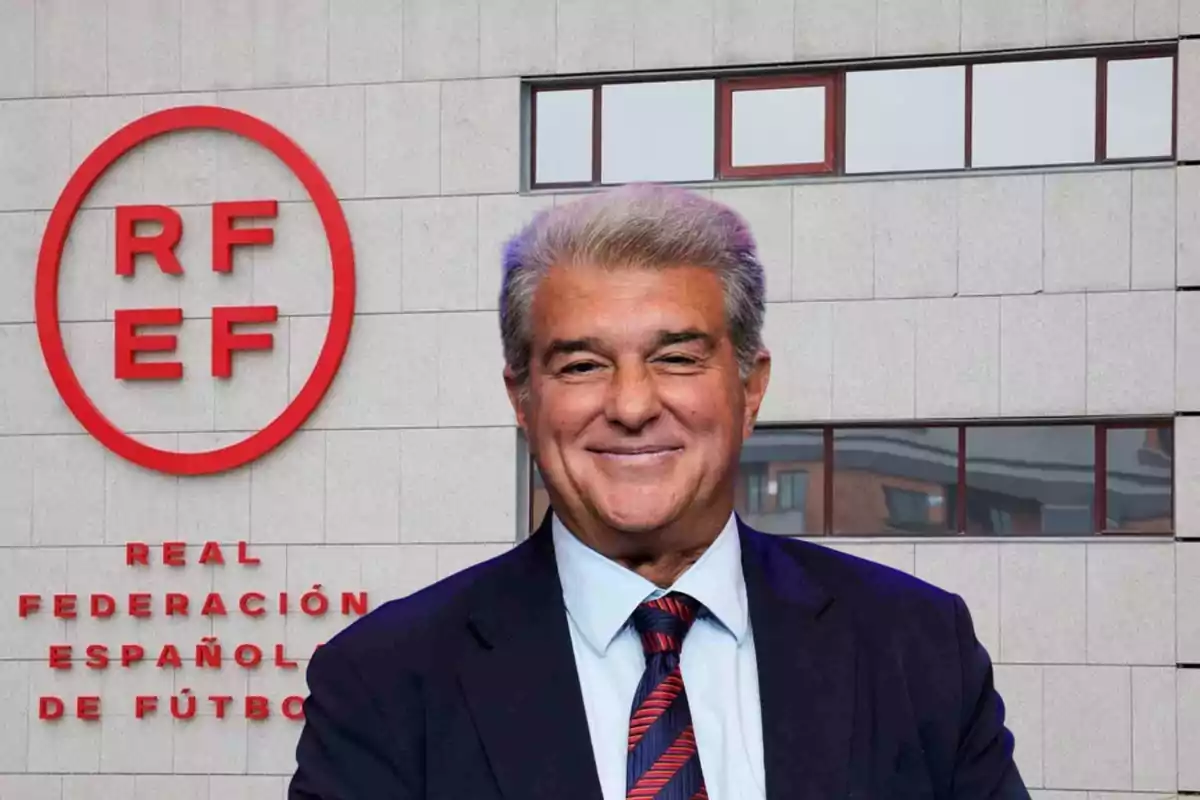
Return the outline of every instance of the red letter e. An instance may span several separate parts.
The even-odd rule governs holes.
[[[115,311],[115,377],[120,380],[179,380],[183,374],[182,364],[178,362],[137,362],[135,356],[137,352],[170,352],[176,348],[176,336],[172,334],[140,335],[135,332],[138,326],[156,326],[179,325],[182,321],[182,308],[161,308],[157,309],[119,309]]]

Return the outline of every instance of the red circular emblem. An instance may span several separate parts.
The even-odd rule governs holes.
[[[52,210],[41,244],[37,267],[35,298],[36,327],[43,356],[55,385],[65,404],[87,431],[115,454],[146,468],[177,475],[211,474],[239,467],[264,455],[296,431],[318,406],[340,367],[352,326],[355,298],[355,265],[349,229],[336,195],[313,160],[282,132],[259,119],[231,109],[207,106],[171,108],[147,115],[121,128],[99,145],[74,172]],[[138,441],[113,424],[95,406],[79,382],[66,354],[58,310],[58,285],[63,249],[77,211],[97,180],[122,155],[157,135],[186,129],[213,129],[235,134],[256,142],[280,159],[302,183],[318,212],[329,244],[333,281],[332,304],[329,328],[314,369],[295,398],[265,428],[232,445],[205,452],[177,452],[155,448]]]

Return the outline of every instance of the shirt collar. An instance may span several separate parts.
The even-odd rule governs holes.
[[[741,645],[749,628],[745,583],[742,570],[740,541],[735,517],[732,513],[724,528],[710,547],[668,590],[661,589],[643,577],[592,549],[570,533],[555,514],[552,519],[555,554],[567,611],[590,646],[598,653],[603,654],[628,621],[635,608],[643,601],[674,591],[686,593],[700,602]]]

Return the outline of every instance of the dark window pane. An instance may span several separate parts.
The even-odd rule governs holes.
[[[1166,533],[1172,531],[1172,452],[1171,429],[1165,428],[1114,428],[1107,431],[1106,487],[1107,530],[1131,532]]]
[[[1095,432],[1091,425],[1019,426],[973,427],[966,430],[966,533],[981,535],[1085,535],[1094,533]]]
[[[737,512],[746,523],[764,532],[788,535],[819,534],[823,531],[823,432],[810,429],[791,431],[764,429],[755,432],[745,444],[741,453],[740,474],[736,503]]]
[[[953,531],[952,495],[957,484],[957,427],[934,428],[850,429],[835,431],[833,467],[833,533],[847,535],[874,535],[887,533],[944,535]]]

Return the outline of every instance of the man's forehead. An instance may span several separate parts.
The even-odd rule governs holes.
[[[550,339],[604,339],[635,338],[641,341],[658,336],[661,331],[677,333],[689,330],[700,331],[714,339],[721,335],[724,325],[724,305],[720,280],[710,271],[699,268],[661,269],[631,268],[613,269],[580,266],[554,269],[537,287],[532,310],[533,337],[544,342]]]
[[[562,311],[584,304],[593,304],[597,306],[652,303],[661,306],[679,305],[704,306],[722,302],[723,287],[719,278],[712,270],[685,265],[656,268],[644,267],[626,267],[604,268],[587,265],[553,267],[538,283],[534,293],[534,309],[546,312]]]

